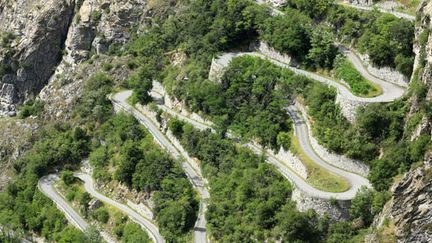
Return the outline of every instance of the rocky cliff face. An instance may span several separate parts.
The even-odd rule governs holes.
[[[388,202],[383,211],[375,220],[374,225],[374,232],[365,238],[367,242],[382,242],[383,238],[388,238],[383,235],[383,231],[391,231],[390,235],[395,236],[395,241],[402,242],[432,242],[432,153],[429,153],[426,157],[425,161],[423,165],[406,173],[400,181],[394,184],[392,188],[393,195],[391,200]]]
[[[406,174],[402,180],[393,187],[393,199],[391,205],[390,214],[396,227],[395,231],[397,238],[407,242],[432,242],[432,154],[428,154],[423,166],[413,170]]]
[[[421,112],[423,104],[429,105],[432,100],[432,37],[431,33],[432,27],[431,19],[432,15],[432,2],[428,1],[423,1],[418,10],[418,22],[416,26],[416,39],[414,47],[414,50],[416,54],[414,72],[412,78],[412,82],[418,87],[411,98],[410,118],[417,113]],[[422,134],[431,134],[431,125],[432,119],[429,114],[425,114],[412,135],[411,141],[413,140]]]
[[[0,31],[1,35],[0,56],[0,114],[6,114],[13,115],[15,110],[15,104],[33,96],[44,87],[61,58],[63,44],[66,37],[68,28],[72,20],[75,4],[73,0],[49,0],[45,1],[37,0],[20,0],[14,1],[4,0],[0,0]]]
[[[123,48],[124,44],[128,42],[133,33],[142,31],[146,26],[146,20],[152,13],[152,9],[157,6],[147,5],[148,0],[84,0],[76,11],[73,21],[69,29],[65,43],[65,54],[60,64],[44,89],[40,93],[39,98],[45,101],[46,115],[48,117],[58,119],[69,119],[73,105],[78,97],[80,96],[84,81],[94,74],[104,70],[103,65],[107,63],[120,68],[114,68],[111,74],[113,78],[121,80],[127,77],[128,70],[123,66],[127,61],[117,58],[115,60],[103,54]]]
[[[392,199],[388,202],[383,211],[375,220],[374,225],[374,233],[368,236],[366,241],[371,242],[381,242],[383,229],[390,230],[398,242],[432,242],[432,152],[429,152],[425,157],[424,163],[406,173],[401,180],[393,185],[392,190],[393,194]],[[420,6],[417,17],[418,21],[416,25],[416,40],[414,48],[416,55],[415,65],[411,83],[410,110],[407,119],[407,123],[417,117],[416,128],[412,131],[406,129],[406,134],[412,142],[417,139],[420,135],[432,136],[431,131],[432,118],[430,110],[432,99],[432,37],[431,33],[432,27],[431,19],[432,15],[432,1],[424,0]]]
[[[62,87],[68,84],[75,83],[76,79],[73,75],[78,65],[94,54],[103,54],[117,46],[121,46],[129,40],[133,32],[140,31],[145,25],[146,18],[151,9],[147,7],[147,0],[50,0],[46,1],[38,0],[20,0],[14,1],[0,0],[0,115],[15,115],[16,105],[36,96],[45,87],[41,97],[48,101],[60,92],[68,94],[78,94],[76,84],[74,88]]]

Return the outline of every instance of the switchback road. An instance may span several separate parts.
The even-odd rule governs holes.
[[[332,173],[339,175],[348,180],[351,185],[350,189],[341,193],[335,193],[318,190],[310,185],[302,178],[291,169],[286,164],[270,154],[266,153],[268,163],[272,164],[288,179],[300,190],[313,197],[325,199],[329,199],[334,198],[340,200],[350,200],[354,198],[357,192],[362,186],[371,187],[371,185],[367,179],[359,175],[337,168],[321,159],[313,150],[309,140],[307,127],[301,119],[301,117],[297,115],[297,111],[291,106],[288,110],[294,121],[297,136],[298,136],[302,148],[314,162],[321,166]],[[159,108],[173,116],[192,125],[199,130],[204,130],[209,129],[215,132],[211,124],[199,122],[189,117],[183,115],[175,111],[164,105],[158,105]],[[249,148],[257,154],[261,154],[263,152],[261,148],[251,143],[246,143],[244,146]]]
[[[110,98],[116,107],[132,114],[139,122],[145,126],[152,135],[156,141],[158,143],[164,148],[176,159],[183,159],[182,166],[188,178],[199,193],[201,197],[200,209],[194,230],[194,242],[199,243],[207,242],[206,233],[206,223],[205,214],[207,207],[207,200],[210,196],[204,179],[200,171],[194,168],[194,162],[181,147],[176,148],[151,120],[132,106],[128,104],[127,100],[131,95],[133,91],[122,91],[111,96]]]
[[[93,197],[102,201],[120,210],[124,213],[128,215],[130,219],[137,223],[148,232],[149,235],[152,240],[157,243],[164,243],[165,241],[162,236],[161,236],[157,227],[152,221],[144,217],[133,210],[129,207],[123,204],[113,200],[95,190],[93,178],[90,175],[82,173],[74,173],[74,176],[80,179],[84,182],[84,187],[87,192]]]

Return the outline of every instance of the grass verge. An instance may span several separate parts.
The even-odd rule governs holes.
[[[308,173],[308,177],[307,182],[314,187],[320,190],[330,192],[342,192],[346,191],[351,187],[350,183],[340,176],[331,173],[315,163],[301,148],[298,140],[296,136],[291,135],[291,149],[293,153],[297,156],[305,166]]]
[[[358,70],[344,57],[338,57],[335,62],[335,75],[338,80],[342,80],[348,84],[353,94],[364,97],[374,97],[382,94],[382,89],[377,85],[364,78]]]

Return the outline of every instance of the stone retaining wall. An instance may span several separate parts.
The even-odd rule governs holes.
[[[409,78],[392,68],[388,67],[377,67],[372,65],[369,56],[364,54],[359,54],[357,53],[362,62],[366,65],[368,72],[374,76],[386,81],[397,85],[403,87],[408,87],[409,85]]]
[[[209,73],[209,77],[208,77],[210,81],[216,82],[220,83],[223,76],[224,75],[226,66],[222,63],[218,61],[220,60],[216,58],[213,58],[210,69]]]
[[[252,44],[250,47],[251,51],[255,51],[260,53],[264,55],[269,58],[273,59],[291,66],[294,66],[298,64],[293,57],[289,56],[291,55],[281,53],[277,51],[268,44],[265,42],[261,41],[258,43]]]
[[[357,115],[357,109],[360,107],[367,105],[369,103],[365,102],[357,101],[349,99],[343,96],[338,93],[336,97],[336,104],[339,104],[341,108],[341,111],[344,116],[349,122],[354,123],[356,119]]]
[[[306,117],[307,112],[302,105],[299,104],[295,106],[301,111],[304,120],[308,128],[308,137],[311,145],[317,155],[327,162],[332,165],[350,172],[356,173],[361,175],[367,177],[369,173],[369,167],[365,164],[360,161],[354,160],[342,155],[335,154],[329,152],[321,145],[319,143],[312,133],[311,134],[312,128],[310,122],[307,116]]]
[[[304,165],[293,153],[288,150],[289,151],[285,151],[282,146],[277,154],[273,151],[271,149],[267,149],[266,152],[270,155],[281,161],[289,167],[304,179],[306,180],[308,178],[308,174],[307,169]],[[261,148],[261,146],[256,144],[253,144],[256,146]]]
[[[314,209],[319,215],[323,216],[327,214],[331,218],[335,220],[345,220],[349,219],[349,210],[351,203],[350,201],[333,200],[335,201],[333,202],[330,200],[320,199],[308,196],[298,189],[294,189],[292,196],[292,200],[296,202],[296,207],[299,211],[304,212],[310,209]]]

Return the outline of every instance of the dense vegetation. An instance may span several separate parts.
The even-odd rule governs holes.
[[[143,127],[138,123],[134,117],[123,115],[118,115],[111,118],[100,127],[95,136],[97,142],[94,142],[95,149],[90,154],[90,162],[94,169],[94,176],[101,181],[108,182],[114,179],[124,183],[134,189],[150,194],[154,193],[155,211],[157,221],[166,240],[172,242],[187,241],[186,236],[193,227],[196,217],[196,213],[198,209],[198,203],[192,187],[178,163],[173,160],[154,143],[151,135],[145,131]],[[115,168],[115,170],[110,171],[109,168]]]
[[[402,145],[404,117],[407,111],[403,101],[385,105],[373,105],[361,111],[358,125],[352,126],[343,117],[335,101],[335,92],[324,86],[310,83],[307,79],[296,76],[252,58],[242,58],[233,61],[220,86],[207,80],[209,60],[220,51],[224,51],[230,48],[242,49],[246,44],[240,40],[264,39],[279,51],[287,52],[295,56],[309,68],[333,68],[337,50],[333,44],[335,40],[353,45],[363,52],[368,53],[375,64],[392,66],[408,75],[411,71],[402,67],[411,65],[412,54],[413,25],[408,21],[375,11],[365,12],[336,5],[330,7],[331,1],[314,1],[292,0],[284,10],[286,15],[272,17],[266,9],[249,1],[214,1],[208,4],[201,1],[192,1],[187,10],[163,22],[142,37],[138,37],[128,48],[128,52],[135,56],[138,61],[144,61],[141,66],[152,79],[162,80],[168,91],[177,98],[185,102],[191,110],[209,115],[222,131],[228,128],[235,130],[246,138],[253,138],[264,144],[275,148],[279,145],[288,144],[285,132],[289,130],[289,123],[283,113],[277,112],[285,105],[284,99],[299,94],[305,97],[314,121],[314,133],[323,144],[332,151],[365,161],[372,166],[372,180],[379,190],[386,189],[392,177],[408,165],[418,160],[420,156],[407,156],[409,147],[413,146],[414,154],[419,155],[427,147],[423,140],[404,147],[403,152],[392,153],[390,148]],[[188,56],[187,61],[180,65],[170,65],[170,58],[165,58],[159,54],[175,51],[183,51]],[[372,88],[366,86],[365,82],[350,82],[359,79],[358,75],[352,73],[346,81],[352,83],[352,88],[361,93],[371,92]],[[390,163],[392,159],[391,170],[378,170],[380,166]],[[380,59],[381,50],[392,50]],[[384,148],[385,156],[378,159],[379,151]],[[338,68],[347,69],[346,65],[336,64]],[[385,158],[392,155],[399,158]],[[232,23],[238,23],[235,29]],[[382,42],[383,37],[388,41]]]
[[[378,95],[380,90],[376,87],[369,81],[364,78],[361,74],[347,59],[342,56],[338,56],[338,57],[335,61],[335,75],[337,79],[342,80],[348,84],[351,88],[352,93],[361,96],[371,96]]]
[[[135,189],[149,193],[154,193],[154,200],[156,204],[155,213],[163,235],[168,241],[187,241],[187,235],[192,228],[195,221],[198,205],[193,189],[177,162],[173,160],[154,143],[151,136],[143,129],[133,117],[122,115],[112,116],[112,104],[106,97],[112,90],[112,80],[107,74],[96,74],[87,81],[84,88],[84,92],[75,111],[75,120],[80,123],[80,127],[74,127],[68,123],[60,123],[46,126],[37,133],[33,146],[22,158],[15,163],[14,168],[19,176],[10,184],[6,192],[0,193],[0,224],[5,225],[8,229],[18,232],[35,232],[47,238],[61,242],[91,242],[79,230],[67,227],[67,222],[63,215],[53,204],[49,199],[42,195],[36,187],[39,178],[51,172],[56,168],[76,169],[83,158],[89,155],[91,162],[95,167],[95,176],[102,181],[116,179]],[[101,209],[93,213],[92,217],[101,222],[107,222],[107,212]],[[128,226],[123,230],[137,232],[124,237],[132,239],[142,237],[133,226]],[[70,172],[64,172],[62,176],[66,184],[74,181]],[[111,175],[109,168],[116,168]],[[82,198],[83,202],[91,199]]]
[[[371,223],[371,218],[379,212],[388,198],[388,194],[365,189],[353,200],[353,205],[350,210],[352,214],[352,220],[364,222],[360,227],[348,222],[337,223],[325,217],[318,217],[312,210],[304,213],[296,211],[295,204],[290,199],[292,189],[288,182],[271,166],[265,163],[264,158],[255,155],[252,151],[234,145],[232,141],[209,131],[198,131],[191,126],[175,119],[171,119],[168,126],[178,138],[189,154],[201,160],[204,174],[209,180],[211,198],[207,214],[208,227],[213,238],[222,242],[242,242],[246,239],[251,242],[261,242],[267,239],[276,239],[288,242],[361,242],[361,238],[356,235],[363,232],[361,228]]]
[[[112,116],[112,105],[106,96],[111,92],[112,80],[104,74],[97,74],[86,82],[84,95],[77,108],[77,116],[89,118],[93,116],[93,121],[85,120],[89,127],[97,126],[92,135],[93,139],[89,156],[90,162],[94,169],[94,177],[102,181],[108,182],[114,179],[124,183],[131,188],[150,194],[154,193],[155,209],[156,218],[161,230],[162,235],[169,241],[185,241],[195,221],[198,204],[192,187],[177,162],[172,159],[155,144],[152,137],[132,116],[120,115]]]
[[[291,186],[274,168],[264,163],[262,158],[258,157],[249,150],[235,146],[230,140],[221,138],[220,136],[209,131],[201,132],[188,125],[176,120],[172,120],[169,127],[174,127],[175,133],[185,148],[191,155],[200,159],[203,163],[204,175],[209,178],[211,199],[206,217],[208,221],[208,228],[215,239],[222,242],[238,242],[248,239],[258,241],[262,241],[269,238],[281,238],[287,241],[294,241],[305,242],[318,240],[317,226],[313,222],[318,220],[316,215],[311,212],[307,213],[299,213],[290,200]]]
[[[277,137],[290,130],[291,124],[288,116],[284,108],[287,104],[286,94],[279,90],[275,89],[276,85],[283,83],[286,87],[295,82],[295,76],[291,71],[277,67],[269,62],[258,58],[245,56],[233,59],[227,71],[222,79],[222,85],[214,85],[214,92],[207,94],[206,100],[201,103],[202,109],[206,114],[212,116],[222,130],[229,128],[235,132],[240,134],[247,139],[255,139],[260,143],[274,148],[278,147],[277,141]]]
[[[360,52],[368,54],[373,64],[380,66],[389,66],[395,68],[408,77],[411,75],[414,61],[413,45],[414,35],[414,24],[407,20],[402,19],[389,14],[383,14],[377,11],[358,11],[354,9],[340,6],[331,9],[328,14],[326,20],[333,28],[339,40],[344,43],[353,44]]]
[[[371,173],[369,178],[377,190],[387,190],[392,181],[392,178],[399,173],[408,170],[412,164],[422,160],[425,152],[429,148],[430,140],[424,136],[422,136],[414,141],[410,141],[404,134],[405,116],[408,108],[406,102],[402,100],[387,104],[372,104],[359,110],[356,124],[353,127],[342,115],[339,107],[335,103],[336,93],[327,87],[318,84],[313,87],[308,89],[305,95],[305,101],[309,108],[309,114],[314,118],[314,133],[316,137],[332,151],[363,161],[369,164],[371,168]],[[380,149],[385,153],[379,157]]]
[[[425,135],[410,143],[404,134],[404,121],[407,110],[405,101],[372,105],[361,110],[357,124],[351,126],[344,118],[335,102],[335,91],[257,59],[244,57],[234,60],[220,85],[206,80],[211,59],[222,51],[246,49],[252,40],[266,40],[277,50],[293,55],[306,67],[312,69],[333,69],[336,55],[335,40],[355,46],[359,51],[369,54],[374,65],[390,65],[406,75],[411,74],[413,25],[407,21],[375,12],[362,12],[338,6],[330,6],[331,1],[288,0],[285,16],[271,17],[269,10],[248,0],[196,0],[185,3],[187,7],[167,18],[157,18],[146,33],[137,37],[123,49],[113,45],[109,53],[117,55],[130,55],[129,68],[136,69],[136,74],[124,82],[126,86],[134,89],[135,100],[144,103],[149,101],[148,91],[153,79],[162,80],[170,94],[185,102],[192,111],[199,111],[213,118],[222,133],[199,132],[177,121],[172,121],[170,127],[190,154],[203,161],[203,170],[211,185],[211,199],[208,213],[209,229],[215,239],[226,242],[261,241],[268,239],[302,242],[355,242],[382,207],[388,197],[385,192],[364,191],[355,198],[351,210],[353,220],[361,219],[364,224],[356,227],[353,222],[337,223],[319,217],[312,211],[304,213],[298,212],[290,200],[291,188],[287,181],[261,158],[246,149],[235,146],[230,140],[224,138],[223,133],[228,128],[270,147],[290,146],[289,135],[290,123],[283,109],[287,98],[302,94],[314,120],[314,134],[329,149],[369,163],[371,167],[371,180],[378,191],[385,191],[396,174],[404,171],[421,159],[430,142]],[[0,224],[16,232],[30,231],[60,242],[92,242],[92,233],[83,234],[74,228],[66,227],[66,220],[53,204],[36,189],[37,179],[57,168],[75,169],[81,160],[89,155],[97,178],[102,181],[118,180],[132,188],[154,195],[157,220],[167,241],[186,241],[195,221],[198,205],[191,187],[177,163],[155,146],[150,136],[133,118],[125,115],[112,116],[112,107],[106,96],[112,91],[113,81],[107,74],[97,74],[86,83],[83,94],[74,114],[75,123],[48,125],[36,134],[33,147],[14,166],[18,175],[5,192],[0,193]],[[148,237],[135,225],[124,225],[119,221],[117,230],[125,242],[146,241]],[[31,104],[24,109],[23,117],[39,113],[40,104]],[[176,54],[185,55],[187,61],[173,65]],[[94,217],[104,222],[107,214],[100,210]],[[4,66],[0,68],[0,75],[10,72],[10,67]],[[425,97],[424,88],[419,84],[415,91]],[[110,71],[110,65],[104,65],[105,71]]]
[[[40,178],[57,167],[66,165],[70,167],[76,166],[88,150],[89,141],[85,131],[79,128],[73,129],[66,124],[54,124],[56,125],[46,127],[38,133],[37,142],[33,145],[32,149],[15,164],[15,169],[19,174],[9,186],[5,192],[0,193],[0,224],[16,232],[24,231],[37,233],[49,239],[61,242],[66,239],[76,241],[80,239],[85,239],[86,236],[76,229],[67,227],[67,222],[64,216],[49,199],[42,195],[37,188],[37,183]]]

